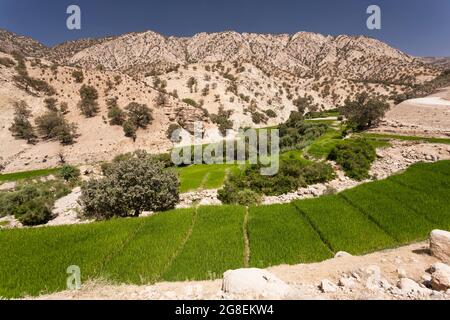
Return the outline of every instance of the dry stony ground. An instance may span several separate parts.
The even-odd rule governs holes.
[[[446,137],[450,136],[450,87],[447,87],[428,97],[408,100],[391,108],[391,110],[386,114],[385,121],[377,128],[371,131],[395,134],[412,135],[439,137]]]
[[[317,263],[288,266],[284,265],[268,268],[267,270],[283,288],[283,294],[280,295],[280,286],[269,292],[263,292],[233,293],[233,286],[225,286],[229,292],[223,291],[223,280],[188,282],[159,283],[154,285],[141,285],[114,284],[103,281],[93,281],[83,284],[80,291],[67,291],[41,296],[37,299],[140,299],[144,300],[201,299],[346,299],[449,299],[450,295],[444,292],[433,291],[420,284],[428,280],[430,276],[426,271],[433,264],[440,261],[428,253],[428,243],[422,242],[403,247],[374,253],[363,256],[344,256]],[[401,278],[414,280],[416,286],[409,286],[411,280],[402,280],[403,285],[397,286]],[[322,288],[321,282],[327,282],[330,287]],[[373,273],[380,270],[380,278]]]

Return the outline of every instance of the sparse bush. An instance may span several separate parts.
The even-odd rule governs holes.
[[[219,130],[224,137],[226,135],[226,131],[233,128],[233,122],[230,118],[233,112],[232,110],[227,110],[225,111],[223,107],[219,107],[219,110],[218,114],[211,114],[210,118],[212,122],[218,125]]]
[[[175,131],[182,129],[181,128],[181,126],[177,124],[173,123],[171,124],[170,124],[168,129],[167,130],[166,134],[167,138],[171,140],[171,141],[177,143],[175,142],[180,142],[181,138],[178,133],[177,137],[173,137]]]
[[[131,139],[136,140],[136,133],[137,129],[136,126],[130,121],[128,120],[124,122],[122,126],[124,131],[125,136],[128,137],[133,138]]]
[[[129,121],[131,121],[136,128],[143,128],[145,129],[148,125],[152,123],[153,120],[152,111],[148,106],[144,104],[140,104],[135,102],[131,102],[125,109],[128,111],[128,115]]]
[[[53,98],[46,98],[44,101],[45,106],[48,110],[55,111],[55,113],[58,109],[57,106],[57,99]]]
[[[186,99],[181,100],[185,103],[194,107],[198,107],[199,106],[196,101],[193,101],[195,100],[188,98],[184,98]]]
[[[74,78],[75,82],[80,83],[82,83],[84,80],[84,76],[83,71],[79,70],[76,70],[72,72],[72,77]]]
[[[80,174],[80,170],[76,167],[69,165],[63,165],[59,171],[59,176],[65,180],[65,181],[70,182],[68,181],[73,181],[79,178]]]
[[[48,111],[48,112],[36,118],[35,122],[38,128],[39,133],[44,136],[44,139],[50,139],[57,138],[61,144],[66,145],[73,143],[76,135],[76,128],[75,124],[69,124],[61,113],[52,111]]]
[[[108,99],[106,103],[109,109],[108,114],[108,118],[110,118],[110,124],[113,125],[123,125],[126,119],[126,113],[119,107],[117,102],[118,98],[111,98],[113,99]]]
[[[272,118],[276,118],[277,116],[277,114],[272,109],[268,109],[263,112],[265,113],[267,117]]]
[[[96,115],[98,111],[98,104],[97,100],[98,98],[98,94],[97,90],[93,87],[89,85],[83,85],[79,91],[81,99],[78,105],[83,115],[87,117],[92,117]]]
[[[151,157],[144,153],[140,153],[132,158],[115,163],[107,170],[105,178],[98,180],[91,180],[82,186],[82,195],[80,199],[85,216],[91,218],[95,218],[100,220],[115,217],[138,216],[144,211],[162,211],[174,208],[179,199],[179,181],[174,171],[165,169],[163,163],[156,161]]]
[[[23,224],[27,226],[33,226],[46,223],[53,217],[51,209],[53,207],[55,200],[60,198],[68,194],[71,190],[65,184],[58,180],[49,182],[37,184],[25,184],[20,186],[13,192],[0,193],[0,216],[13,215]]]
[[[261,195],[249,189],[237,190],[233,185],[226,184],[223,189],[218,190],[218,199],[224,203],[229,204],[234,204],[248,206],[257,204],[261,203],[262,199]]]
[[[25,101],[14,102],[14,118],[13,123],[9,129],[12,133],[14,137],[21,139],[27,140],[28,143],[34,143],[36,140],[36,136],[33,128],[28,118],[31,116],[31,111]]]

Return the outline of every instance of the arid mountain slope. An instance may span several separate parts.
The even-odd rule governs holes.
[[[208,135],[209,140],[219,138],[214,114],[223,113],[221,123],[228,117],[232,120],[231,124],[226,121],[226,127],[262,127],[282,123],[307,99],[305,112],[335,108],[362,91],[388,100],[391,96],[410,90],[413,85],[432,79],[439,74],[438,70],[377,40],[365,37],[341,36],[334,37],[305,32],[277,35],[227,32],[198,34],[191,37],[166,37],[154,32],[131,33],[120,36],[72,41],[49,48],[32,39],[6,31],[0,31],[0,80],[0,114],[1,160],[7,171],[56,165],[59,152],[64,152],[68,161],[78,163],[99,161],[127,151],[143,148],[153,152],[167,151],[172,145],[167,136],[169,125],[178,125],[192,133],[193,121],[203,121],[213,132]],[[16,51],[25,57],[29,75],[37,81],[43,81],[55,89],[58,103],[67,102],[69,109],[66,119],[77,125],[79,134],[75,144],[62,147],[55,141],[40,141],[35,145],[30,145],[23,141],[14,139],[8,129],[13,119],[13,103],[24,99],[32,109],[33,120],[44,112],[45,92],[31,91],[28,84],[18,84],[17,56]],[[121,126],[111,126],[107,117],[108,110],[105,101],[117,96],[119,107],[123,108],[131,102],[146,103],[153,111],[154,121],[148,128],[139,130],[136,142],[125,136]],[[77,105],[80,99],[79,89],[83,84],[95,87],[99,93],[100,114],[92,118],[83,118]],[[72,74],[76,69],[85,74],[82,82],[76,82]]]

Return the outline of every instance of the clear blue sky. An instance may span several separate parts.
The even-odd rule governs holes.
[[[153,30],[165,35],[190,35],[200,32],[212,32],[230,30],[241,32],[276,33],[294,33],[298,31],[309,31],[332,35],[343,34],[364,34],[381,40],[409,54],[421,56],[450,56],[450,0],[255,0],[63,0],[0,0],[0,27],[17,33],[30,36],[48,45],[52,45],[69,40],[88,37],[99,37],[107,35],[117,35],[134,31]],[[66,29],[66,7],[71,4],[80,5],[82,12],[82,31],[70,31]],[[378,4],[382,10],[382,30],[371,31],[366,28],[366,8],[371,4]]]

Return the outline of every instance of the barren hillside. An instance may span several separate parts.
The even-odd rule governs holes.
[[[228,32],[198,34],[191,37],[166,37],[151,31],[97,39],[85,39],[68,42],[49,48],[30,38],[5,31],[0,31],[0,82],[0,105],[1,111],[0,135],[2,143],[1,162],[8,171],[54,166],[63,154],[67,161],[77,163],[101,161],[116,154],[140,148],[153,152],[164,152],[173,146],[167,137],[169,125],[182,127],[188,132],[192,132],[194,121],[201,121],[212,130],[211,139],[219,137],[217,128],[221,119],[232,119],[225,127],[233,128],[275,125],[285,121],[291,112],[302,106],[306,112],[336,108],[361,91],[384,98],[410,90],[413,85],[433,78],[440,73],[432,67],[377,40],[362,36],[356,37],[342,35],[335,37],[305,32],[277,35]],[[32,122],[46,111],[44,100],[51,96],[59,103],[67,103],[68,111],[64,118],[77,126],[78,136],[73,144],[64,147],[56,141],[39,138],[36,144],[27,144],[25,140],[16,140],[9,130],[13,117],[13,103],[22,100],[26,101],[32,110]],[[152,110],[154,119],[150,126],[138,130],[136,140],[125,137],[123,127],[109,124],[106,100],[116,97],[118,106],[123,109],[131,102],[145,104]],[[84,85],[93,86],[98,92],[99,112],[94,117],[84,118],[77,106],[80,100],[79,90]],[[24,79],[18,70],[17,52],[23,56],[29,77]],[[37,84],[48,89],[54,88],[55,93],[33,88]],[[77,82],[73,75],[75,71],[84,76]]]

